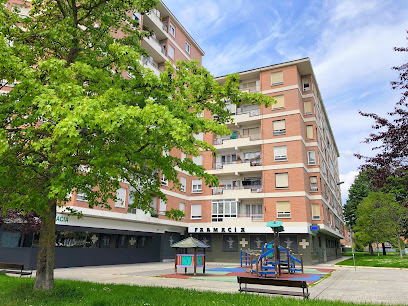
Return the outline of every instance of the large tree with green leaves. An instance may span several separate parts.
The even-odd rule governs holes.
[[[197,62],[178,62],[175,67],[167,63],[166,70],[158,77],[140,64],[140,58],[144,53],[139,43],[149,32],[140,30],[137,22],[130,17],[131,9],[146,13],[156,2],[148,0],[31,0],[32,10],[28,18],[22,19],[14,12],[9,12],[4,6],[5,0],[0,0],[0,75],[10,83],[16,82],[12,92],[0,96],[0,202],[5,210],[36,211],[41,217],[41,225],[35,289],[53,289],[55,225],[56,209],[68,201],[73,190],[85,191],[90,207],[101,205],[107,207],[108,199],[113,199],[121,181],[126,181],[134,187],[135,205],[148,211],[153,194],[165,198],[152,174],[161,172],[170,180],[178,184],[176,167],[202,178],[209,184],[216,184],[216,178],[205,173],[204,169],[188,159],[183,160],[163,153],[176,148],[187,154],[196,156],[203,150],[215,151],[212,146],[193,137],[197,133],[228,134],[224,124],[232,118],[225,108],[227,100],[235,104],[245,103],[270,104],[274,100],[259,94],[242,93],[238,88],[239,82],[237,74],[229,76],[223,86],[219,85],[205,68],[199,66]],[[210,112],[219,119],[215,120],[199,116],[204,111]],[[125,78],[126,71],[133,77]]]
[[[372,184],[370,180],[370,170],[362,170],[355,179],[349,190],[348,198],[343,208],[343,214],[345,218],[347,225],[353,227],[355,226],[357,217],[356,212],[357,212],[357,208],[363,200],[368,194],[372,188]]]

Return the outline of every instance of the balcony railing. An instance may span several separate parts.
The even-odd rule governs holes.
[[[213,187],[212,190],[212,194],[215,195],[223,194],[224,190],[240,190],[249,189],[252,191],[250,192],[259,193],[263,192],[263,188],[262,185],[251,185],[249,186],[227,186],[223,186]]]
[[[260,109],[249,109],[241,108],[237,108],[236,113],[236,115],[247,114],[249,114],[250,117],[257,116],[261,115],[260,114]]]
[[[255,92],[259,92],[260,90],[260,86],[254,86],[256,87],[251,87],[243,89],[244,88],[240,88],[241,91],[249,93]]]
[[[249,134],[241,135],[237,133],[236,134],[232,139],[231,136],[227,138],[223,137],[224,138],[216,138],[213,140],[213,144],[216,145],[220,145],[224,143],[224,141],[228,140],[232,140],[240,138],[249,138],[251,142],[252,141],[259,140],[261,139],[261,135],[260,133],[256,134]]]
[[[239,213],[238,218],[250,218],[253,220],[251,221],[256,221],[263,222],[264,220],[264,214],[254,214],[251,213],[247,214],[240,214]]]
[[[237,164],[245,163],[249,163],[251,167],[252,166],[261,166],[262,164],[262,159],[254,159],[252,160],[235,161],[227,162],[217,162],[213,163],[213,170],[222,169],[223,169],[224,165]]]

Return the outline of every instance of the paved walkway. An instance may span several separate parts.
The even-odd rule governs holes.
[[[342,301],[408,305],[408,269],[372,268],[357,267],[357,271],[354,271],[354,267],[339,267],[333,265],[337,262],[344,259],[317,265],[312,268],[336,268],[331,276],[321,281],[309,289],[312,299],[342,300]],[[170,287],[193,288],[197,290],[223,292],[237,292],[238,287],[237,283],[191,279],[172,279],[156,277],[174,272],[174,263],[165,262],[163,263],[152,263],[124,265],[69,268],[55,270],[55,277],[59,279],[71,279],[103,283],[126,284],[145,286],[155,286]],[[207,269],[225,266],[233,266],[233,264],[217,263],[207,263]]]

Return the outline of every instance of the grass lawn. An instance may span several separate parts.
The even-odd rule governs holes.
[[[387,253],[387,255],[383,256],[382,251],[378,257],[376,252],[374,256],[369,255],[369,253],[363,252],[356,252],[355,255],[356,266],[382,267],[406,268],[408,268],[408,255],[404,255],[401,260],[398,253]],[[354,264],[352,258],[343,261],[336,264],[337,265],[344,265],[353,266]],[[352,256],[351,252],[344,254],[345,256]]]
[[[60,280],[55,280],[55,289],[50,292],[42,292],[32,291],[34,279],[26,278],[11,277],[0,274],[0,305],[4,306],[15,305],[98,305],[178,305],[257,305],[301,305],[305,304],[310,305],[357,305],[350,303],[336,302],[295,299],[280,297],[261,296],[252,294],[204,292],[174,288],[144,287],[121,285],[99,284],[87,282]]]

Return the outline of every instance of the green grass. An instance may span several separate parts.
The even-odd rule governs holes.
[[[399,253],[388,253],[384,257],[381,252],[378,257],[376,252],[374,256],[369,255],[369,253],[365,252],[356,252],[355,255],[356,266],[382,267],[406,268],[408,268],[408,255],[403,255],[403,259],[400,259]],[[340,262],[335,265],[342,265],[353,266],[354,264],[352,258]],[[352,256],[351,252],[343,254],[346,256]]]
[[[100,284],[86,282],[63,280],[55,280],[55,289],[49,292],[32,291],[34,279],[13,277],[0,275],[0,303],[2,306],[21,305],[91,305],[95,306],[110,305],[194,305],[271,305],[334,305],[356,305],[356,304],[333,301],[317,301],[276,297],[262,296],[250,294],[205,292],[175,288],[143,287],[124,285]]]

